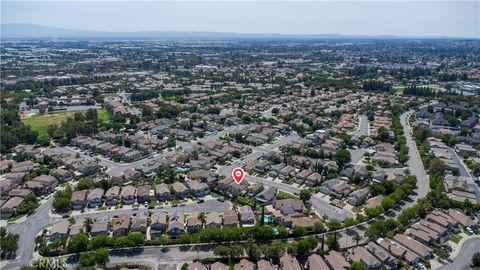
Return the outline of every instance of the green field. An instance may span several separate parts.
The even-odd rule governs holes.
[[[84,111],[73,111],[71,112],[64,112],[49,114],[35,115],[27,118],[23,118],[22,121],[25,124],[31,127],[31,129],[38,132],[39,137],[46,138],[48,137],[47,129],[49,125],[59,125],[63,122],[68,118],[73,117],[76,112],[86,112]],[[98,110],[98,118],[105,122],[109,120],[109,114],[103,109]]]

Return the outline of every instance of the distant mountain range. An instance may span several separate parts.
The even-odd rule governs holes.
[[[220,32],[195,32],[191,31],[187,32],[175,31],[147,31],[125,32],[92,31],[80,30],[76,30],[54,27],[23,23],[15,23],[11,24],[1,24],[1,39],[41,39],[64,38],[120,38],[147,39],[378,39],[405,38],[403,37],[388,35],[373,36],[361,35],[340,35],[334,34],[318,35],[298,34],[300,35],[286,34],[264,33],[242,33]]]

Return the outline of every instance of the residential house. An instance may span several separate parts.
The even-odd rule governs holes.
[[[325,256],[325,260],[328,265],[329,265],[331,269],[340,270],[344,270],[348,269],[350,265],[342,255],[342,254],[334,250],[330,250],[327,256]]]
[[[109,220],[97,220],[92,223],[91,229],[90,233],[92,237],[98,235],[103,234],[107,235],[109,230],[110,224]]]
[[[12,189],[8,194],[8,195],[11,199],[13,197],[18,197],[25,198],[31,194],[32,194],[32,191],[28,189]]]
[[[222,224],[222,221],[219,213],[212,212],[207,214],[206,213],[206,218],[205,227],[208,228],[220,228]]]
[[[148,213],[137,213],[139,214],[134,214],[131,219],[131,221],[130,230],[133,231],[145,233],[147,229],[148,225]]]
[[[223,213],[223,226],[226,227],[238,227],[239,223],[239,221],[237,213],[236,214],[235,210],[229,210]]]
[[[161,201],[165,201],[170,200],[171,197],[169,188],[167,184],[159,184],[155,185],[155,194],[157,198]]]
[[[278,210],[284,215],[293,214],[291,213],[298,212],[303,212],[304,207],[304,203],[300,200],[288,199],[284,199],[280,200],[274,200],[273,205],[274,209]]]
[[[241,259],[240,262],[234,265],[234,270],[255,270],[255,265],[250,261],[245,259]]]
[[[330,270],[330,269],[326,263],[320,255],[313,253],[315,254],[310,255],[305,266],[305,269],[312,270]]]
[[[198,214],[194,212],[192,213],[191,213],[187,219],[187,232],[191,233],[195,233],[199,231],[202,227],[202,225],[201,221],[198,217]]]
[[[187,198],[190,194],[190,192],[188,188],[183,184],[179,182],[175,182],[172,186],[172,191],[175,196],[180,199],[182,199]]]
[[[120,198],[122,199],[122,203],[126,205],[129,205],[134,204],[135,200],[135,198],[136,188],[132,186],[128,185],[123,187],[120,194]]]
[[[396,234],[393,238],[394,241],[407,248],[419,256],[424,259],[429,259],[433,257],[433,254],[430,248],[420,243],[409,237],[402,234]]]
[[[263,259],[261,259],[261,260],[257,262],[257,269],[260,270],[278,270],[278,267],[270,262]],[[328,268],[327,270],[329,270]]]
[[[285,180],[291,178],[295,173],[295,168],[293,166],[289,165],[287,165],[279,171],[278,179],[279,178],[281,180]]]
[[[210,194],[210,190],[209,186],[205,183],[200,182],[195,180],[187,182],[187,185],[190,190],[190,193],[197,197],[202,197],[207,195]]]
[[[220,262],[216,262],[210,265],[210,270],[230,270],[229,266],[226,265]]]
[[[254,198],[262,205],[267,204],[273,201],[275,198],[277,192],[277,188],[273,187],[269,187],[265,189]]]
[[[178,237],[181,233],[185,231],[185,223],[183,214],[179,214],[176,212],[170,217],[168,229],[168,233],[170,237],[174,238]]]
[[[122,236],[127,234],[129,230],[130,226],[130,216],[123,214],[122,214],[117,217],[113,219],[113,223],[112,232],[114,236]]]
[[[378,244],[372,241],[369,241],[367,245],[365,247],[375,258],[379,260],[382,265],[387,269],[395,269],[396,267],[396,261],[394,257],[384,248]]]
[[[187,270],[208,270],[206,266],[199,262],[193,262],[188,264]]]
[[[92,208],[99,207],[102,205],[102,199],[104,192],[105,191],[101,188],[96,188],[92,190],[91,189],[87,196],[88,206]]]
[[[120,190],[121,190],[119,186],[114,186],[110,188],[109,188],[105,194],[106,200],[106,205],[111,206],[115,206],[119,200]]]
[[[415,254],[409,250],[405,247],[390,239],[386,238],[381,238],[379,239],[378,239],[377,243],[390,253],[393,256],[398,259],[398,258],[402,258],[406,260],[410,265],[413,265],[419,262],[420,262],[420,258]]]
[[[9,218],[16,215],[19,210],[23,207],[24,203],[24,198],[20,197],[12,197],[0,207],[0,216],[3,218]]]
[[[369,194],[369,188],[367,187],[365,188],[359,189],[350,193],[348,200],[348,203],[353,206],[358,206],[364,203]]]
[[[163,234],[166,232],[167,226],[167,214],[164,212],[156,212],[151,215],[151,220],[150,224],[151,230],[151,234]]]
[[[251,206],[244,205],[246,206],[242,206],[238,207],[238,212],[240,219],[241,224],[244,225],[254,225],[255,223],[255,217],[254,213],[250,207]]]
[[[368,251],[365,247],[361,246],[358,246],[351,249],[350,254],[349,256],[352,261],[358,262],[362,262],[366,265],[368,269],[372,270],[376,269],[380,269],[382,265],[380,261]]]
[[[137,186],[136,193],[137,198],[137,202],[140,203],[149,202],[150,200],[150,185],[146,184],[144,185]]]
[[[297,259],[286,252],[285,252],[283,256],[280,259],[280,269],[283,270],[302,270],[300,264]]]
[[[322,183],[323,178],[318,172],[314,172],[308,176],[305,180],[305,185],[313,187],[318,185]]]
[[[57,223],[56,223],[51,227],[49,237],[50,242],[58,241],[63,239],[67,237],[70,224],[67,220],[64,220]]]
[[[64,169],[59,168],[51,171],[51,175],[52,175],[60,182],[66,182],[71,180],[72,178],[72,173]]]
[[[73,210],[81,210],[86,205],[87,201],[88,190],[79,190],[81,191],[76,191],[72,193],[71,197],[71,201]]]

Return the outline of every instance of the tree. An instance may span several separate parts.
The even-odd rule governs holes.
[[[359,241],[362,239],[360,235],[359,236],[358,232],[355,232],[354,236],[353,237],[354,242],[355,240],[356,246],[358,246]]]
[[[285,227],[281,226],[278,226],[276,227],[279,238],[284,238],[288,237],[288,232]]]
[[[368,270],[367,265],[366,267],[365,263],[361,262],[352,262],[349,267],[348,270]]]
[[[384,209],[383,208],[381,205],[373,207],[367,208],[366,207],[365,211],[369,218],[375,218],[379,216],[384,213]]]
[[[307,233],[306,229],[304,227],[298,226],[294,226],[293,231],[293,235],[298,237],[301,236],[305,236]]]
[[[435,158],[431,160],[429,164],[429,172],[432,174],[443,174],[443,171],[445,167],[445,164],[440,159],[436,158]]]
[[[232,259],[241,258],[244,254],[244,249],[241,245],[235,244],[237,245],[233,245],[230,250],[230,255]]]
[[[96,263],[98,266],[102,266],[102,267],[106,265],[109,261],[109,257],[107,249],[103,248],[101,248],[95,251],[95,257]]]
[[[204,211],[202,211],[198,214],[198,218],[201,222],[203,225],[206,221],[206,215]]]
[[[8,258],[18,249],[18,245],[19,235],[17,234],[12,233],[8,233],[4,227],[0,227],[0,251],[2,255]]]
[[[325,242],[329,249],[332,250],[338,250],[340,246],[338,241],[337,232],[334,232],[334,234],[330,234],[327,238]]]
[[[251,242],[247,244],[247,246],[246,251],[248,256],[251,261],[256,262],[261,259],[261,251],[257,244],[252,242]]]
[[[475,252],[473,255],[471,261],[472,259],[472,265],[475,267],[480,267],[480,252]]]
[[[318,221],[317,220],[314,224],[313,232],[314,231],[316,233],[321,233],[325,232],[325,228],[322,222]]]
[[[339,149],[335,154],[333,159],[337,162],[340,168],[351,161],[351,155],[349,151],[345,149]]]
[[[302,201],[306,204],[308,203],[312,195],[311,191],[308,189],[302,189],[300,192],[299,196]]]
[[[344,226],[348,228],[349,227],[351,227],[357,224],[356,220],[354,218],[350,217],[346,217],[344,221]]]
[[[86,113],[86,120],[91,121],[97,120],[98,118],[97,110],[95,109],[88,109]]]
[[[221,245],[219,245],[214,248],[213,252],[215,256],[226,257],[228,257],[231,253],[231,251],[229,247]]]
[[[274,241],[268,246],[264,252],[265,256],[269,259],[276,261],[285,253],[285,246],[282,242],[278,241]]]
[[[87,250],[88,245],[89,243],[88,236],[84,233],[79,233],[75,235],[69,240],[67,247],[67,251],[70,253],[79,253]]]
[[[71,201],[69,197],[59,196],[58,197],[56,196],[53,201],[52,203],[52,207],[54,208],[56,212],[60,213],[64,213],[68,212],[71,208]]]
[[[327,223],[327,227],[328,227],[330,231],[335,231],[341,228],[342,226],[342,224],[336,219],[329,219]]]
[[[378,133],[377,137],[380,141],[385,142],[389,141],[390,137],[390,135],[388,131],[385,127],[380,127],[378,131]]]
[[[92,219],[87,217],[84,221],[84,226],[87,233],[91,233],[90,232],[92,228],[93,221]]]
[[[181,244],[190,244],[192,240],[191,237],[191,235],[185,232],[182,232],[179,237],[179,240]]]

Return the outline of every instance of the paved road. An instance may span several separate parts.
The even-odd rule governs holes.
[[[357,149],[348,149],[351,155],[351,164],[356,164],[360,163],[361,165],[360,160],[364,157],[364,153],[367,151],[364,149],[359,148]]]
[[[108,168],[106,173],[122,173],[128,169],[132,169],[139,168],[144,165],[157,160],[161,160],[167,157],[175,154],[176,150],[172,148],[172,151],[168,151],[157,154],[153,157],[149,157],[132,162],[128,163],[118,163],[106,158],[102,157],[93,157],[83,153],[82,151],[73,150],[72,148],[68,147],[59,147],[57,151],[62,152],[77,154],[88,160],[92,160],[97,159],[100,165]],[[244,124],[239,126],[232,126],[225,129],[214,134],[205,137],[198,140],[193,140],[189,142],[180,142],[179,145],[183,149],[189,149],[199,142],[202,142],[214,139],[217,139],[229,133],[240,129],[244,127]]]
[[[276,150],[281,146],[299,137],[295,132],[290,135],[283,137],[271,144],[264,145],[260,147],[254,147],[252,153],[243,159],[235,162],[229,166],[223,166],[219,168],[218,173],[229,177],[235,167],[243,166],[247,162],[261,157],[263,153]],[[318,196],[322,195],[319,193],[312,196],[310,201],[314,210],[321,216],[326,215],[331,218],[334,218],[342,221],[347,217],[355,217],[354,213],[345,209],[340,209],[329,204],[329,202],[323,200]],[[276,181],[269,180],[262,178],[253,176],[246,174],[244,181],[255,183],[261,183],[268,187],[275,187],[280,190],[293,194],[299,194],[301,188],[291,185]]]
[[[4,262],[1,266],[2,269],[18,269],[21,265],[28,264],[33,257],[33,253],[34,243],[36,235],[44,229],[51,226],[56,223],[60,222],[61,218],[52,216],[49,214],[53,197],[51,197],[48,201],[40,206],[35,213],[23,222],[6,226],[8,231],[16,233],[20,235],[19,246],[16,259],[10,261]],[[77,218],[111,218],[115,215],[124,214],[130,215],[144,211],[157,212],[166,211],[172,214],[176,211],[179,211],[183,213],[198,212],[202,211],[209,212],[223,212],[231,208],[231,202],[220,202],[214,199],[211,199],[199,204],[197,202],[189,203],[182,207],[183,206],[176,207],[166,206],[162,209],[150,209],[142,208],[138,210],[128,209],[120,209],[92,212],[81,213],[73,216]]]
[[[420,157],[417,147],[413,138],[412,137],[412,128],[408,122],[408,118],[411,113],[413,113],[413,109],[404,113],[400,117],[400,121],[404,131],[404,137],[405,135],[407,145],[409,149],[409,159],[407,162],[407,164],[411,174],[417,176],[417,188],[416,190],[417,194],[412,196],[415,202],[419,198],[425,197],[430,190],[429,181],[428,177]]]
[[[350,135],[359,137],[363,135],[367,136],[368,134],[369,136],[369,121],[367,117],[363,115],[359,116],[359,127],[353,132],[349,133]]]
[[[202,246],[184,247],[150,247],[136,251],[127,253],[113,252],[110,255],[110,263],[114,263],[133,262],[131,261],[139,262],[150,265],[155,269],[163,270],[164,269],[173,270],[180,269],[184,262],[192,261],[195,259],[214,258],[213,249],[216,245],[200,245]]]
[[[170,215],[176,212],[182,213],[201,212],[201,211],[208,212],[218,212],[220,213],[229,210],[231,207],[231,203],[226,201],[227,202],[221,202],[214,199],[204,200],[204,203],[199,203],[195,202],[187,203],[183,206],[171,207],[173,206],[166,206],[160,209],[157,208],[153,209],[149,209],[142,206],[137,210],[133,210],[132,208],[118,209],[99,211],[93,211],[75,214],[72,215],[73,217],[78,218],[105,218],[105,217],[112,218],[113,216],[123,214],[132,215],[135,213],[139,213],[148,211],[153,213],[167,211]]]
[[[473,178],[472,177],[468,170],[464,165],[464,164],[461,160],[461,159],[456,152],[455,152],[453,148],[449,147],[449,151],[452,155],[452,158],[455,163],[459,166],[459,170],[460,176]]]
[[[480,238],[472,238],[465,241],[460,251],[457,256],[453,261],[453,262],[445,265],[439,268],[439,270],[453,270],[451,269],[460,270],[466,270],[471,269],[470,265],[471,263],[471,259],[474,253],[476,252],[480,252]]]
[[[11,232],[18,234],[20,236],[16,259],[7,262],[0,268],[5,269],[19,269],[21,265],[28,264],[33,257],[33,251],[35,243],[35,236],[41,231],[59,220],[49,216],[49,213],[53,199],[53,196],[35,210],[37,211],[24,221],[18,224],[7,225],[6,229]]]

